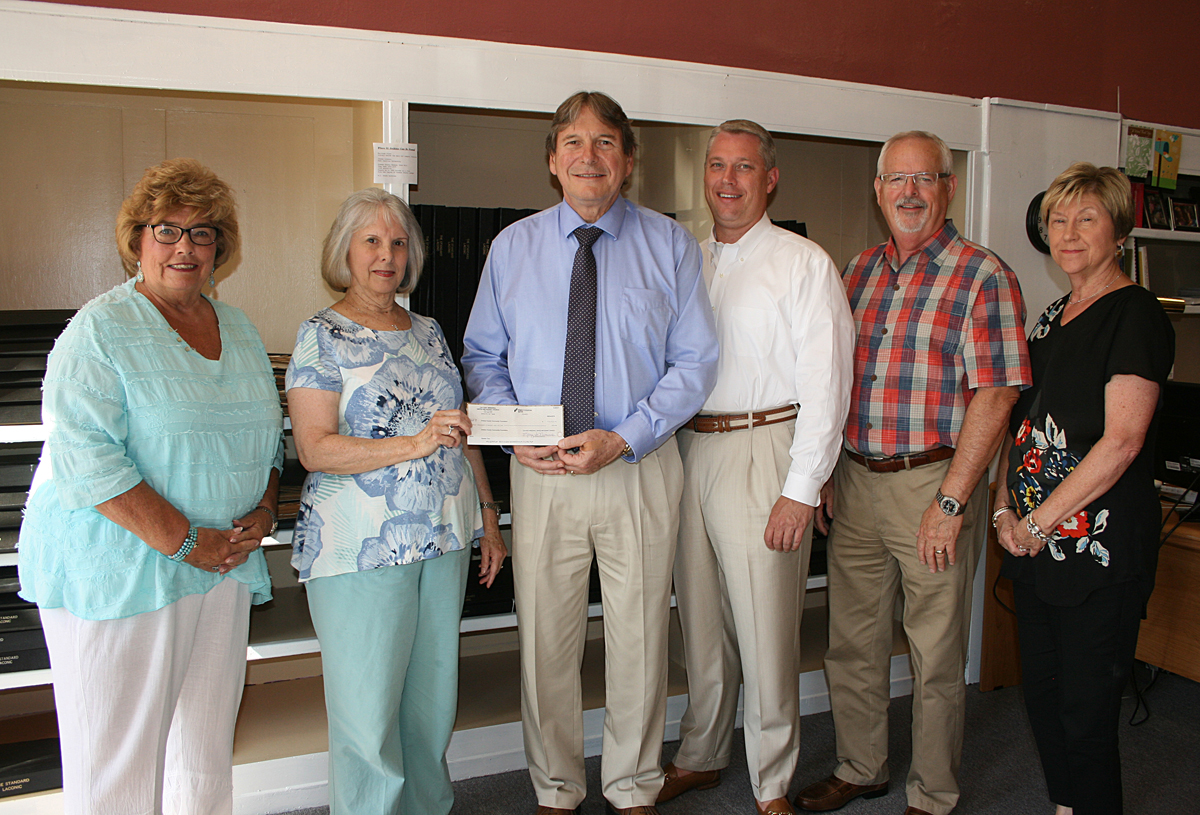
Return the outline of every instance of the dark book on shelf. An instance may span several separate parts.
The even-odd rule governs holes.
[[[799,222],[795,220],[786,220],[774,221],[771,222],[776,226],[792,232],[803,237],[807,237],[806,222]]]
[[[445,208],[438,205],[415,205],[413,210],[422,231],[425,251],[425,261],[420,282],[410,296],[410,305],[412,310],[424,316],[432,316],[434,295],[436,287],[436,276],[433,272],[435,262],[434,229],[435,213]]]
[[[19,650],[0,650],[0,673],[6,673],[31,670],[47,669],[51,666],[47,647]]]
[[[44,634],[40,627],[21,630],[8,630],[0,625],[0,653],[38,649],[44,649],[46,645]]]
[[[16,592],[16,588],[11,591],[6,591],[0,592],[0,615],[6,614],[8,610],[27,608],[36,608],[35,604],[29,602],[22,599]]]
[[[522,219],[535,214],[541,210],[534,209],[523,209],[501,208],[500,213],[500,224],[501,230]]]
[[[0,798],[62,788],[62,767],[59,738],[47,738],[34,740],[0,744]]]
[[[458,238],[458,207],[442,207],[435,213],[434,228],[434,265],[425,273],[435,279],[434,297],[430,314],[440,325],[453,353],[456,323],[458,290],[458,257],[460,250]]]
[[[31,604],[26,604],[25,607],[8,608],[0,609],[0,634],[11,632],[41,628],[39,609]]]
[[[501,229],[500,222],[501,214],[499,208],[481,208],[479,211],[478,232],[477,244],[479,248],[477,255],[476,284],[480,278],[493,240]]]
[[[463,353],[463,338],[466,325],[474,299],[474,293],[477,287],[479,266],[478,255],[478,230],[479,208],[471,207],[459,207],[459,241],[458,264],[453,337],[448,332],[447,337],[454,360],[461,365],[460,361]]]
[[[18,591],[20,587],[18,571],[15,565],[8,566],[0,566],[0,598],[8,594],[14,594]]]

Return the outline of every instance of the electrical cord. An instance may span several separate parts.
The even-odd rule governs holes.
[[[1131,682],[1135,693],[1135,706],[1131,714],[1128,724],[1132,726],[1140,726],[1150,719],[1151,713],[1148,703],[1145,697],[1153,687],[1162,671],[1156,667],[1144,662],[1151,675],[1150,683],[1143,689],[1139,687],[1136,674],[1136,662],[1134,668],[1130,675]],[[1139,709],[1144,709],[1145,713],[1142,719],[1135,722]]]

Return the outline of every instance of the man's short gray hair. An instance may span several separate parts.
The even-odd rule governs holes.
[[[718,134],[725,133],[736,135],[750,135],[756,137],[759,143],[759,153],[766,171],[775,168],[777,155],[774,140],[770,133],[760,125],[752,121],[743,119],[732,119],[714,127],[710,133],[706,148],[706,160],[711,150],[713,142]]]
[[[919,139],[924,140],[934,145],[938,151],[941,163],[940,172],[953,174],[953,158],[950,148],[939,136],[927,131],[913,130],[895,134],[885,142],[880,152],[877,164],[877,175],[884,172],[885,159],[891,147],[899,142],[911,139]]]

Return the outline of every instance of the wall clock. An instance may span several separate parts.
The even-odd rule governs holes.
[[[1050,254],[1050,248],[1048,242],[1048,230],[1041,213],[1041,207],[1045,192],[1039,192],[1031,200],[1026,212],[1026,229],[1029,240],[1035,249],[1045,254]]]

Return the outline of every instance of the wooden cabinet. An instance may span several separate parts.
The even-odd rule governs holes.
[[[1146,618],[1141,625],[1136,655],[1137,659],[1200,682],[1200,523],[1190,522],[1181,525],[1161,547],[1155,588],[1148,605]]]

